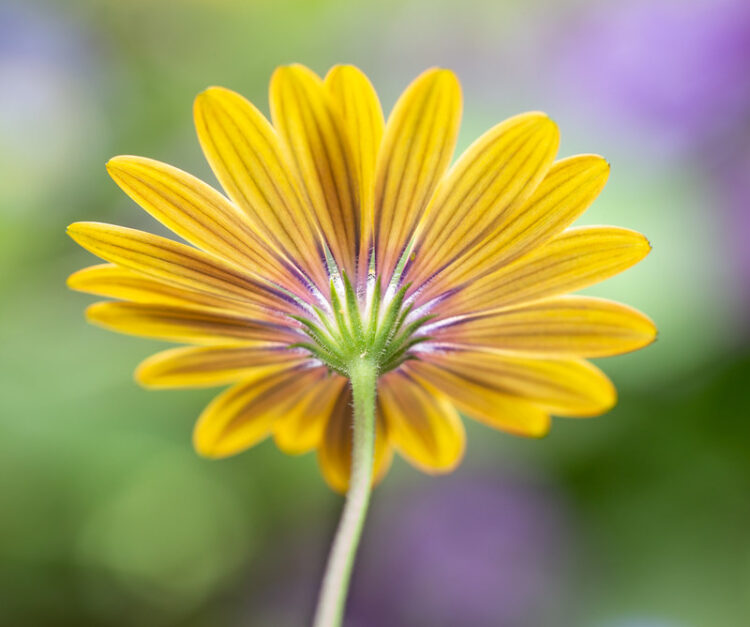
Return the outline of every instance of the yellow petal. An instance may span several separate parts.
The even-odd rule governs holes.
[[[352,398],[350,386],[344,386],[332,408],[318,453],[318,460],[323,476],[331,488],[341,493],[345,493],[348,488],[351,466],[352,430]],[[373,473],[373,483],[377,482],[384,477],[390,465],[392,457],[392,450],[389,444],[384,422],[378,412],[376,416],[376,428],[374,448]]]
[[[288,454],[301,454],[319,447],[330,416],[337,401],[347,383],[347,379],[336,374],[332,374],[321,368],[317,378],[300,389],[300,394],[293,398],[282,416],[274,423],[273,432],[274,439],[279,449]]]
[[[450,163],[457,137],[460,122],[462,103],[460,86],[454,74],[448,70],[432,69],[423,73],[409,85],[397,102],[387,121],[383,141],[376,168],[375,201],[376,255],[379,275],[387,283],[399,259],[412,238],[415,228],[437,185]]]
[[[418,284],[430,277],[513,219],[526,199],[532,194],[544,177],[553,161],[559,145],[559,132],[555,123],[542,113],[534,112],[513,117],[498,125],[483,135],[463,154],[442,183],[421,221],[415,252],[415,261],[408,278]],[[488,245],[494,248],[501,237],[494,237]]]
[[[307,360],[305,356],[283,344],[265,344],[238,346],[180,347],[160,352],[144,360],[138,367],[135,374],[136,380],[142,385],[154,388],[209,387],[229,384],[251,376],[255,373],[270,368],[276,369],[281,363],[288,366],[300,365]]]
[[[521,398],[538,404],[541,408],[554,414],[565,416],[594,416],[609,410],[616,403],[616,391],[609,379],[597,368],[586,361],[573,359],[531,358],[489,349],[442,351],[429,353],[426,359],[452,373],[504,394]]]
[[[306,377],[304,369],[280,366],[274,370],[263,372],[259,376],[238,384],[219,395],[206,408],[201,415],[194,429],[193,438],[194,445],[198,453],[206,457],[219,458],[233,455],[253,446],[269,435],[274,422],[283,415],[284,408],[290,396],[298,391],[300,383]]]
[[[540,301],[520,307],[470,316],[430,333],[435,342],[456,345],[469,345],[553,356],[605,357],[633,351],[651,343],[656,338],[656,329],[650,318],[630,307],[603,299],[579,296],[563,296]]]
[[[305,287],[284,266],[282,261],[271,251],[247,216],[215,190],[196,178],[174,167],[146,158],[130,156],[119,156],[110,160],[107,165],[108,171],[117,184],[137,203],[163,224],[187,241],[204,250],[242,267],[249,268],[296,293],[306,295]]]
[[[328,247],[339,265],[350,277],[354,275],[360,235],[360,223],[358,179],[349,138],[342,117],[336,108],[320,77],[304,66],[295,65],[277,68],[272,77],[270,87],[270,106],[273,123],[288,146],[294,165]]]
[[[247,302],[249,307],[271,308],[286,311],[299,311],[287,303],[283,296],[250,274],[213,256],[183,244],[161,237],[129,228],[92,222],[79,222],[68,226],[68,233],[78,244],[105,260],[156,278],[174,285]]]
[[[369,263],[369,253],[373,244],[373,211],[375,168],[384,130],[384,119],[382,109],[376,92],[369,80],[358,68],[348,65],[337,65],[328,72],[325,79],[325,86],[342,117],[352,150],[355,171],[358,177],[358,188],[360,192],[360,255],[358,272],[361,281],[366,275]]]
[[[212,87],[198,96],[193,107],[197,134],[205,155],[218,179],[231,199],[245,212],[268,243],[292,264],[300,268],[321,287],[327,287],[328,279],[322,266],[318,234],[309,210],[301,196],[286,153],[273,127],[255,107],[240,95],[224,88]]]
[[[651,249],[648,240],[641,234],[627,229],[612,227],[580,227],[565,231],[541,247],[514,262],[474,282],[441,303],[441,309],[453,315],[478,312],[507,307],[580,289],[604,280],[630,267],[645,257]]]
[[[113,264],[102,264],[85,268],[74,273],[68,277],[67,283],[69,288],[82,292],[115,299],[141,303],[170,305],[222,311],[244,315],[248,315],[248,304],[242,301],[195,290],[165,282]]]
[[[387,425],[389,440],[398,451],[415,466],[428,473],[442,473],[452,471],[461,460],[465,446],[465,434],[462,422],[455,408],[439,390],[410,376],[403,369],[388,373],[378,381],[378,398],[381,411]]]
[[[113,331],[145,337],[195,344],[218,344],[260,342],[293,343],[304,337],[296,334],[289,328],[241,316],[188,308],[163,305],[119,302],[103,302],[91,305],[86,311],[87,319],[93,323]]]
[[[405,363],[402,367],[414,377],[428,382],[448,397],[455,407],[468,416],[488,426],[518,435],[532,437],[541,437],[549,431],[551,423],[549,415],[531,402],[499,392],[465,377],[455,374],[427,361],[418,360]]]
[[[441,292],[473,281],[506,265],[544,243],[567,227],[587,209],[603,188],[609,175],[609,166],[603,158],[595,155],[579,155],[556,162],[526,202],[519,204],[505,212],[485,237],[466,250],[465,254],[452,260],[443,254],[444,269],[424,291],[422,298],[428,299]],[[417,276],[417,268],[408,276],[416,284],[422,282],[441,270],[441,266],[434,264]]]

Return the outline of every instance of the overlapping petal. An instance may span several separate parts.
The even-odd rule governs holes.
[[[297,368],[281,365],[274,369],[261,369],[255,377],[231,387],[213,400],[202,413],[195,427],[193,438],[195,449],[206,457],[218,458],[233,455],[253,446],[270,435],[274,422],[285,414],[291,398],[298,393],[301,385],[314,379],[319,373],[315,369]]]
[[[616,391],[609,379],[597,368],[588,362],[578,359],[546,358],[534,358],[501,351],[485,349],[436,351],[429,354],[429,361],[453,374],[501,393],[531,401],[551,413],[563,416],[594,416],[609,410],[616,403]]]
[[[176,286],[232,298],[246,302],[250,308],[290,311],[299,311],[296,307],[278,291],[258,277],[220,259],[186,245],[161,237],[133,229],[112,225],[88,222],[79,222],[68,226],[68,234],[80,245],[106,261],[117,264]]]
[[[604,280],[632,266],[644,258],[651,249],[648,240],[639,232],[617,227],[580,227],[567,230],[537,249],[514,262],[478,280],[449,296],[440,306],[441,310],[456,315],[499,309],[580,289]]]
[[[333,67],[325,77],[325,87],[343,119],[343,125],[351,145],[354,170],[358,177],[358,184],[360,204],[360,237],[358,267],[358,277],[361,283],[365,278],[369,265],[374,235],[374,183],[376,163],[384,131],[384,117],[378,97],[370,81],[358,68],[348,65],[339,65]]]
[[[240,95],[224,88],[212,87],[198,96],[195,102],[194,115],[198,137],[209,164],[229,196],[249,217],[261,235],[288,263],[297,265],[321,288],[327,287],[327,281],[318,232],[309,208],[300,194],[298,184],[290,165],[290,158],[273,127],[254,106]]]
[[[417,224],[442,176],[448,167],[454,150],[459,127],[462,105],[460,86],[454,74],[447,70],[433,69],[425,72],[412,82],[399,99],[387,120],[382,146],[378,157],[375,181],[375,220],[376,254],[378,271],[384,282],[388,281],[398,261],[412,238]]]
[[[331,415],[344,389],[348,384],[346,378],[320,367],[315,374],[315,379],[307,382],[304,387],[300,387],[299,394],[292,398],[290,405],[282,416],[274,422],[273,431],[274,440],[279,449],[288,454],[299,454],[307,452],[320,446]]]
[[[141,385],[154,388],[211,387],[233,383],[250,376],[262,369],[275,368],[283,364],[289,367],[301,365],[310,359],[306,353],[289,349],[285,343],[259,343],[254,345],[239,345],[197,346],[179,347],[157,353],[144,360],[138,367],[134,376]]]
[[[419,237],[415,249],[415,261],[408,274],[409,279],[418,285],[461,256],[514,219],[520,207],[542,180],[553,161],[559,145],[559,132],[553,121],[543,114],[534,112],[523,114],[506,120],[483,135],[462,155],[441,184],[421,221]],[[489,246],[495,247],[499,237],[493,237]]]
[[[430,383],[435,388],[447,396],[455,407],[468,416],[488,426],[522,436],[537,437],[545,435],[552,424],[549,414],[531,402],[499,391],[468,378],[441,368],[427,359],[412,361],[402,367],[414,377]]]
[[[123,302],[101,302],[89,306],[86,311],[86,317],[91,322],[108,329],[128,334],[183,343],[199,344],[244,343],[253,342],[292,343],[303,338],[291,327],[227,313],[213,312],[201,309],[154,304],[147,304]]]
[[[483,239],[471,246],[462,254],[451,259],[446,257],[444,268],[432,267],[418,275],[417,267],[409,276],[417,286],[426,281],[431,281],[422,291],[421,299],[426,300],[449,289],[468,284],[508,264],[541,245],[562,231],[584,212],[603,189],[609,174],[609,166],[605,160],[595,155],[578,155],[555,163],[530,197],[524,202],[503,213],[492,230]]]
[[[380,411],[387,425],[389,440],[401,455],[423,471],[430,473],[443,473],[454,469],[461,460],[465,446],[465,434],[463,425],[457,411],[441,391],[411,376],[402,368],[382,376],[378,385],[378,396]]]
[[[101,264],[82,269],[69,276],[67,283],[71,289],[100,296],[139,303],[168,305],[203,309],[247,315],[249,310],[247,301],[224,297],[218,294],[191,289],[168,282],[162,281],[135,271],[112,264]],[[269,318],[264,312],[260,312],[262,319]],[[252,313],[259,313],[251,307]]]
[[[488,347],[531,354],[559,356],[604,357],[629,352],[646,346],[656,338],[656,328],[652,321],[642,313],[630,307],[603,299],[579,296],[563,296],[540,301],[524,306],[460,318],[448,325],[434,330],[431,335],[435,343]]]
[[[273,74],[270,87],[270,108],[273,122],[291,154],[292,167],[297,174],[327,245],[338,265],[351,276],[355,276],[360,234],[360,216],[358,178],[352,147],[343,120],[321,78],[303,65],[280,67]]]
[[[295,275],[279,256],[273,253],[258,232],[250,219],[234,205],[208,185],[181,170],[160,162],[140,157],[120,156],[109,160],[107,170],[115,181],[131,198],[159,221],[188,242],[239,266],[251,269],[304,298],[308,293],[302,278]]]

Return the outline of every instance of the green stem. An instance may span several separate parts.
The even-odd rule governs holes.
[[[375,404],[377,368],[372,359],[360,358],[353,363],[349,372],[353,398],[353,437],[351,474],[346,501],[328,560],[322,584],[313,627],[339,627],[342,622],[352,568],[370,499],[375,435]]]

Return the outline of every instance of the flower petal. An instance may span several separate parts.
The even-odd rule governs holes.
[[[415,466],[428,473],[442,473],[452,471],[461,460],[465,446],[465,434],[463,425],[455,408],[439,390],[408,375],[402,368],[384,375],[378,383],[378,396],[380,409],[387,425],[389,440],[399,452]]]
[[[446,370],[426,360],[416,360],[405,363],[402,367],[413,376],[429,383],[448,397],[455,407],[468,416],[488,426],[518,435],[533,437],[541,437],[549,431],[551,422],[548,414],[533,403],[508,395]]]
[[[198,96],[194,106],[194,116],[197,134],[205,155],[214,172],[229,196],[248,216],[266,241],[290,263],[298,266],[322,288],[327,288],[328,280],[323,267],[318,235],[309,210],[300,195],[296,180],[290,169],[289,160],[273,127],[251,103],[235,92],[213,86]]]
[[[559,161],[551,167],[544,178],[526,202],[517,205],[504,213],[486,237],[472,246],[461,256],[452,260],[443,255],[447,262],[442,271],[439,265],[431,265],[418,276],[418,267],[409,275],[416,285],[432,278],[431,283],[422,290],[421,299],[427,300],[444,291],[470,282],[512,262],[534,248],[539,246],[567,227],[588,208],[604,186],[609,175],[609,166],[604,159],[595,155],[580,155]]]
[[[555,123],[542,113],[532,112],[513,117],[496,126],[477,140],[458,160],[439,187],[433,200],[421,220],[413,267],[408,272],[409,279],[417,286],[474,247],[496,233],[518,214],[520,208],[543,179],[553,161],[559,145],[559,132]],[[494,247],[503,236],[490,238],[488,246]]]
[[[252,275],[211,255],[171,240],[144,232],[119,226],[88,222],[79,222],[68,226],[68,233],[78,244],[105,260],[179,286],[247,302],[249,308],[256,307],[298,312],[297,308],[290,305],[281,294]]]
[[[302,387],[286,409],[284,415],[275,422],[273,428],[274,439],[279,449],[288,454],[301,454],[314,449],[321,445],[323,435],[335,405],[348,382],[346,378],[329,372],[324,368],[319,368],[315,380]]]
[[[650,245],[643,235],[631,230],[614,227],[582,227],[566,230],[543,246],[512,263],[476,281],[452,295],[440,304],[440,309],[453,315],[479,312],[512,306],[583,288],[606,279],[630,267],[645,257],[650,250]]]
[[[299,390],[300,383],[308,377],[314,376],[314,372],[282,365],[275,369],[259,371],[257,376],[230,388],[215,398],[202,413],[194,429],[193,438],[194,445],[198,453],[206,457],[219,458],[233,455],[253,446],[268,436],[275,421],[283,415],[289,398]]]
[[[521,398],[538,404],[542,409],[561,416],[592,416],[600,414],[612,408],[616,402],[616,390],[610,381],[598,368],[583,360],[571,359],[531,358],[489,349],[437,351],[425,354],[425,359],[456,375],[504,394]]]
[[[376,92],[369,80],[358,68],[350,65],[337,65],[332,68],[325,77],[325,86],[332,100],[337,106],[344,123],[344,128],[348,136],[354,162],[354,170],[358,177],[358,188],[360,192],[360,254],[358,271],[361,282],[366,276],[369,264],[369,252],[373,245],[374,230],[373,213],[375,168],[384,130],[384,118],[381,106]]]
[[[418,76],[407,88],[397,102],[387,121],[383,141],[376,168],[375,189],[375,216],[376,254],[378,273],[386,284],[412,237],[415,229],[439,181],[449,165],[455,146],[460,122],[462,103],[460,86],[454,74],[448,70],[431,69]]]
[[[318,460],[323,476],[331,488],[343,494],[348,488],[351,466],[352,430],[352,396],[350,386],[344,386],[335,402],[328,420],[321,445],[318,451]],[[374,448],[373,473],[373,484],[383,478],[389,467],[392,457],[392,450],[389,444],[385,425],[379,412],[376,415],[376,428]]]
[[[360,236],[360,223],[358,178],[348,134],[341,118],[321,78],[303,65],[279,67],[273,74],[270,86],[270,106],[273,123],[288,146],[296,170],[328,247],[339,266],[351,276],[354,276]]]
[[[142,385],[153,388],[210,387],[229,384],[250,376],[262,369],[277,368],[281,363],[289,366],[302,364],[310,359],[284,344],[263,344],[239,346],[180,347],[160,352],[151,356],[142,362],[136,370],[135,378]]]
[[[305,337],[297,334],[290,328],[241,316],[212,312],[205,310],[163,305],[120,302],[103,302],[90,305],[86,311],[87,320],[108,329],[128,334],[171,341],[198,344],[215,344],[265,342],[292,343]]]
[[[146,158],[130,156],[120,156],[109,160],[107,170],[115,181],[132,199],[163,224],[190,243],[241,267],[251,268],[291,291],[303,296],[307,296],[307,291],[299,276],[295,276],[270,249],[246,215],[214,189],[196,178],[174,167]]]
[[[656,338],[656,327],[650,319],[633,308],[614,302],[598,298],[578,296],[563,296],[540,301],[520,307],[465,317],[430,333],[433,340],[437,344],[470,345],[535,354],[559,356],[602,357],[626,353],[646,346]]]
[[[102,264],[85,268],[74,273],[68,277],[67,284],[69,288],[82,292],[115,299],[140,303],[170,305],[213,310],[244,315],[248,315],[248,303],[234,299],[195,290],[156,279],[132,270],[112,264]],[[264,319],[269,316],[260,316]]]

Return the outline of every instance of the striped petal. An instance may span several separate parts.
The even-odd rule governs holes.
[[[248,273],[211,255],[171,240],[133,229],[100,223],[80,222],[68,226],[68,233],[78,244],[105,260],[170,283],[176,286],[232,298],[249,303],[248,307],[272,308],[287,311],[298,311],[296,307],[291,306],[281,295]]]
[[[318,453],[318,460],[323,476],[331,488],[343,494],[348,488],[351,466],[352,430],[352,396],[350,386],[345,386],[341,391],[332,408]],[[392,450],[389,444],[386,429],[382,417],[378,414],[376,418],[376,426],[373,467],[373,483],[378,482],[386,473],[390,465],[392,457]]]
[[[86,316],[89,321],[102,327],[122,333],[183,343],[200,344],[215,344],[265,342],[292,343],[305,337],[297,334],[290,328],[251,319],[246,317],[202,310],[162,305],[119,302],[103,302],[90,305],[86,311]]]
[[[458,376],[499,392],[538,404],[542,409],[561,416],[592,416],[600,414],[612,408],[616,401],[616,391],[609,379],[597,368],[586,361],[574,359],[531,358],[487,349],[430,352],[425,359]]]
[[[455,408],[439,390],[410,376],[403,369],[388,373],[381,378],[378,385],[378,398],[381,411],[387,425],[389,440],[400,453],[415,466],[428,473],[442,473],[452,471],[461,460],[465,446],[465,434],[463,425]]]
[[[425,72],[412,82],[399,99],[388,119],[381,149],[377,161],[375,183],[375,212],[376,254],[378,274],[387,282],[411,239],[418,223],[439,181],[448,167],[454,150],[460,122],[462,103],[460,86],[454,74],[448,70],[432,69]]]
[[[198,96],[194,106],[194,117],[198,137],[205,155],[218,179],[229,196],[249,217],[262,237],[290,263],[298,266],[322,288],[327,288],[328,280],[322,265],[318,234],[309,210],[301,197],[295,178],[291,172],[289,159],[274,129],[261,113],[248,101],[237,93],[218,87],[212,87]]]
[[[559,161],[552,166],[545,177],[527,201],[504,214],[490,234],[471,248],[462,256],[452,261],[423,291],[422,298],[426,300],[441,292],[470,282],[510,263],[534,248],[538,247],[567,227],[587,209],[603,188],[609,175],[609,166],[603,158],[595,155],[580,155]],[[418,284],[430,279],[440,268],[433,267],[418,277],[415,269],[413,281]]]
[[[497,309],[532,301],[580,289],[604,280],[634,265],[646,256],[650,250],[650,244],[642,234],[626,229],[614,227],[581,227],[567,230],[533,252],[485,277],[478,280],[447,298],[440,306],[441,310],[457,315]]]
[[[549,431],[551,423],[549,415],[533,403],[505,394],[467,378],[450,372],[425,360],[417,360],[405,363],[402,367],[414,377],[429,383],[449,398],[455,407],[468,416],[488,426],[518,435],[532,437],[541,437]]]
[[[107,165],[108,171],[117,184],[137,203],[159,221],[188,242],[239,266],[249,268],[303,297],[307,295],[305,287],[283,264],[279,257],[272,253],[247,216],[215,190],[196,178],[174,167],[147,158],[128,156],[119,156],[110,160]]]
[[[193,438],[194,445],[198,453],[206,457],[219,458],[233,455],[253,446],[267,437],[271,432],[274,422],[283,415],[290,396],[297,392],[301,381],[312,374],[303,369],[280,366],[274,370],[259,372],[258,376],[236,385],[216,397],[206,408],[201,415],[194,429]]]
[[[378,97],[370,81],[358,68],[348,65],[339,65],[333,67],[325,77],[325,86],[339,113],[343,117],[344,127],[351,145],[354,164],[353,169],[358,178],[358,188],[360,192],[360,251],[358,273],[361,282],[365,278],[369,263],[369,252],[373,245],[374,229],[373,214],[375,168],[384,130],[384,117]]]
[[[415,254],[415,264],[409,272],[409,279],[418,285],[472,248],[512,220],[519,213],[519,209],[543,179],[553,161],[559,145],[559,132],[555,123],[542,113],[534,112],[516,116],[498,125],[479,138],[461,157],[441,184],[434,198],[422,219]],[[494,247],[500,238],[494,237],[490,245]]]
[[[455,345],[469,345],[553,356],[604,357],[630,352],[650,344],[656,338],[656,327],[650,319],[633,308],[609,300],[578,296],[564,296],[541,301],[524,306],[460,319],[431,333],[434,342]]]
[[[270,106],[273,123],[289,148],[294,166],[329,249],[337,262],[350,276],[354,276],[360,236],[360,223],[358,178],[348,134],[342,119],[320,77],[304,66],[296,65],[278,68],[272,76],[270,87]]]
[[[285,345],[258,344],[249,346],[238,346],[180,347],[160,352],[147,358],[136,369],[135,378],[142,385],[153,388],[210,387],[230,384],[249,377],[263,369],[276,368],[281,364],[289,366],[301,364],[307,360],[305,356]]]
[[[77,291],[115,299],[148,304],[157,304],[206,309],[214,311],[229,312],[242,315],[248,315],[248,306],[247,302],[186,288],[152,278],[135,271],[112,264],[101,264],[82,269],[69,276],[67,282],[68,287]],[[262,315],[263,320],[268,316]]]
[[[324,367],[316,370],[316,378],[304,387],[300,386],[299,394],[294,397],[283,415],[274,423],[273,432],[274,439],[279,449],[288,454],[301,454],[321,446],[324,433],[335,405],[347,384],[347,378],[328,372]]]

